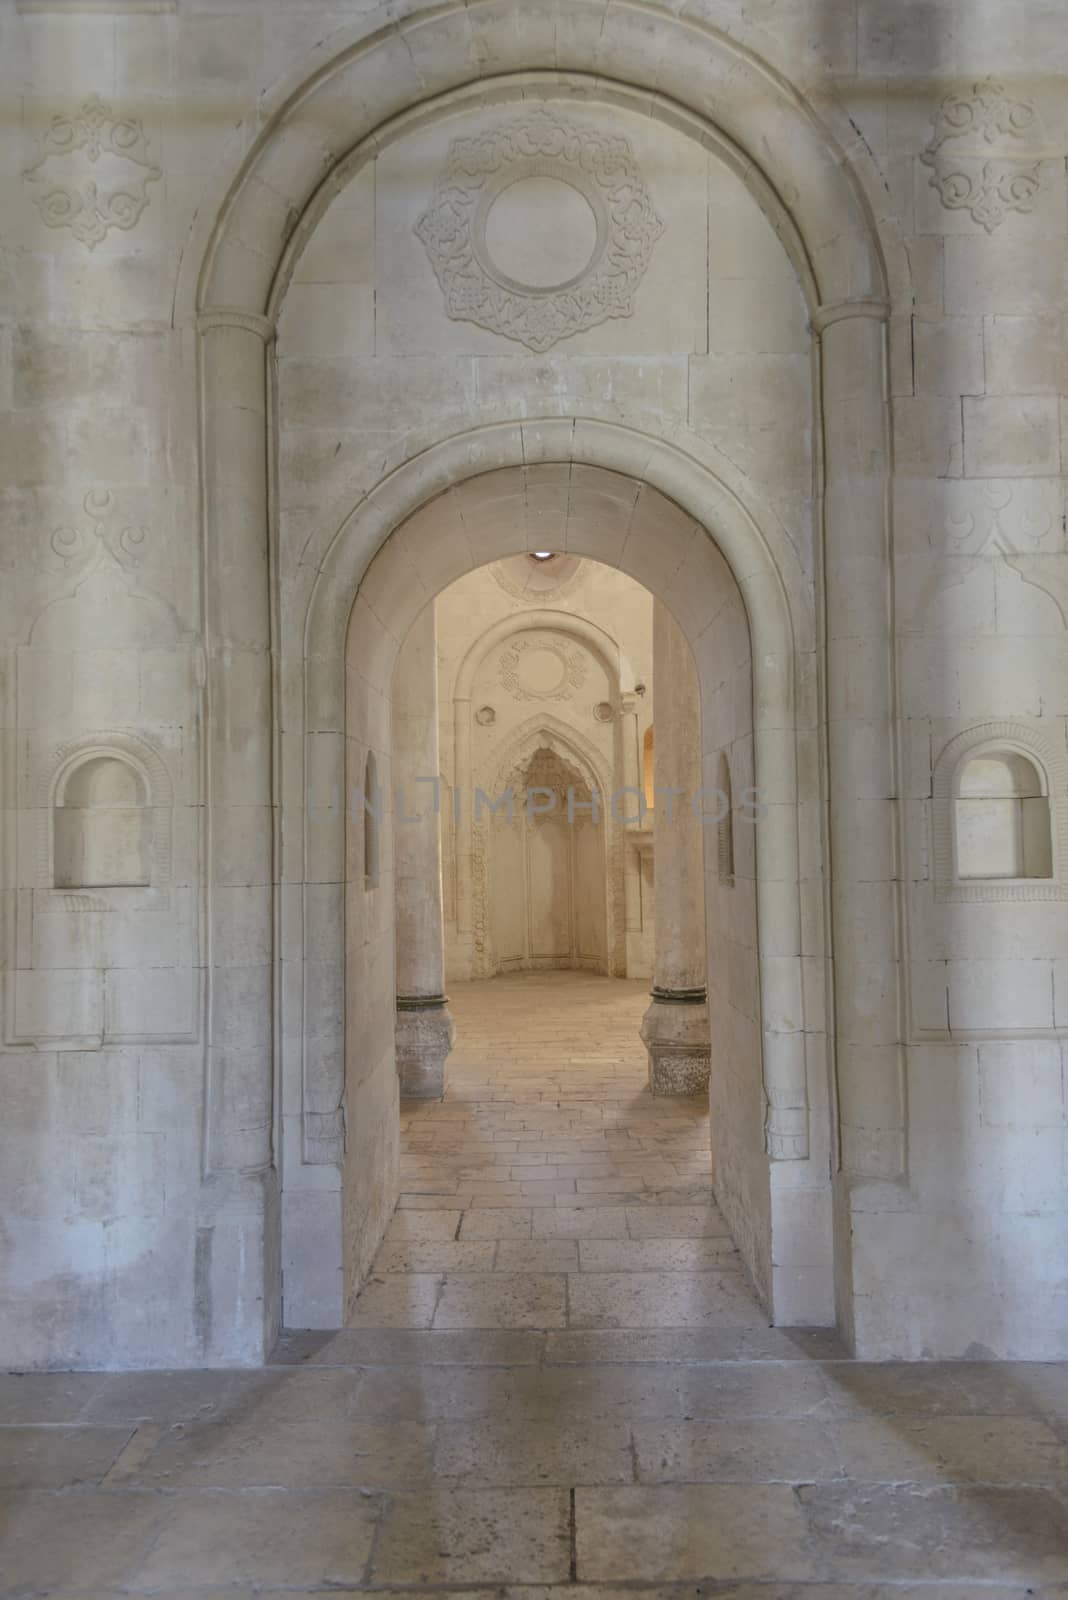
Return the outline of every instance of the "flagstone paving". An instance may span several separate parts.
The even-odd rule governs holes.
[[[697,1101],[652,1099],[636,1028],[647,1000],[644,986],[567,973],[456,987],[452,998],[460,1032],[444,1101],[403,1107],[403,1193],[349,1330],[285,1334],[269,1366],[257,1371],[0,1375],[0,1595],[211,1597],[380,1591],[401,1598],[449,1593],[456,1600],[623,1600],[623,1596],[720,1596],[727,1600],[1068,1600],[1068,1367],[1036,1364],[850,1362],[831,1331],[770,1329],[710,1193],[707,1112]]]

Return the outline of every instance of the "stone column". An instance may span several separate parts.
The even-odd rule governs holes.
[[[444,993],[444,943],[440,819],[435,783],[416,780],[439,778],[436,616],[433,602],[419,616],[402,644],[394,671],[392,713],[395,808],[394,847],[396,963],[396,1056],[402,1097],[437,1098],[444,1093],[445,1062],[454,1042],[455,1026]]]
[[[632,792],[643,789],[638,730],[638,700],[632,691],[620,695],[620,747],[623,782],[628,791],[628,804],[623,813],[627,819],[623,829],[625,837],[636,832],[640,841],[645,820]],[[629,839],[624,860],[624,899],[625,933],[639,932],[642,926],[641,905],[641,867],[640,844],[631,845]]]
[[[267,528],[266,348],[275,331],[269,320],[240,310],[216,309],[199,318],[204,389],[203,473],[207,525],[205,578],[208,724],[208,818],[216,873],[209,890],[211,968],[204,1164],[206,1173],[264,1171],[273,1163],[272,976],[274,857],[272,795],[272,669]]]
[[[876,302],[849,302],[821,309],[814,321],[821,340],[826,494],[824,524],[831,883],[836,1048],[842,1167],[853,1177],[896,1180],[904,1171],[904,1090],[900,1013],[893,720],[894,712],[887,502],[889,453],[886,396],[886,307]],[[872,371],[884,374],[883,389],[871,383]]]
[[[201,444],[204,508],[206,828],[212,870],[206,892],[208,983],[203,1173],[196,1237],[196,1293],[199,1359],[208,1366],[263,1361],[274,1344],[281,1320],[281,1207],[274,1143],[274,920],[275,844],[272,777],[273,671],[268,549],[267,352],[275,331],[270,320],[237,308],[213,308],[199,317],[201,379],[204,397]]]
[[[456,905],[456,921],[458,933],[471,934],[473,919],[471,865],[473,849],[472,794],[463,794],[462,787],[471,779],[471,699],[469,695],[454,699],[454,756],[453,781],[460,794],[459,809],[450,820],[455,832],[455,858],[457,866]]]
[[[706,950],[701,806],[690,804],[702,789],[702,758],[699,686],[688,645],[671,613],[657,600],[654,604],[653,669],[654,785],[655,962],[652,1001],[642,1021],[641,1035],[648,1049],[650,1086],[654,1094],[692,1094],[707,1089],[710,1066],[710,1040],[706,980]]]

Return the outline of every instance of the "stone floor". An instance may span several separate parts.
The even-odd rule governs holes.
[[[622,1600],[626,1596],[720,1596],[724,1600],[1068,1600],[1068,1367],[982,1364],[872,1365],[844,1360],[831,1335],[768,1329],[707,1191],[706,1127],[698,1105],[650,1101],[634,1027],[646,1000],[637,986],[564,975],[465,987],[454,995],[461,1031],[445,1102],[405,1108],[405,1193],[350,1331],[288,1335],[265,1371],[0,1376],[0,1595],[195,1596],[378,1591],[397,1597],[446,1593],[459,1600]]]

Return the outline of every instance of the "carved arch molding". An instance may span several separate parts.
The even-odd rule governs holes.
[[[197,314],[202,343],[200,414],[203,437],[230,411],[262,412],[266,344],[295,259],[324,205],[366,157],[376,137],[465,96],[523,95],[531,78],[559,73],[564,45],[578,81],[597,87],[597,49],[609,12],[605,0],[576,0],[558,12],[556,32],[529,27],[528,7],[503,0],[473,6],[445,1],[368,39],[354,25],[345,45],[319,49],[302,72],[264,98],[255,143],[242,131],[195,228],[178,293],[178,316]],[[843,515],[843,495],[826,495],[828,572],[844,571],[843,555],[880,560],[885,540],[885,448],[880,377],[886,344],[887,250],[895,289],[907,294],[908,263],[896,232],[877,234],[866,192],[877,193],[877,175],[843,122],[840,141],[761,60],[714,28],[640,1],[626,9],[656,22],[662,47],[653,72],[645,28],[622,29],[613,44],[613,95],[640,97],[722,154],[776,221],[812,312],[827,395],[848,397],[849,449],[841,426],[828,429],[827,485],[842,483],[860,448],[873,466]],[[323,553],[304,631],[331,637],[325,658],[309,657],[302,712],[321,693],[321,727],[343,733],[343,623],[371,555],[402,522],[459,479],[526,461],[578,461],[628,470],[669,493],[715,535],[745,590],[753,627],[757,706],[783,704],[781,728],[793,727],[793,630],[806,627],[791,607],[795,572],[789,555],[777,563],[775,531],[754,513],[723,462],[712,463],[687,435],[653,440],[586,418],[535,418],[522,423],[496,416],[460,440],[428,439],[417,453],[399,452]],[[205,449],[202,517],[212,715],[243,729],[253,686],[270,699],[265,653],[271,630],[270,595],[236,594],[234,552],[221,537],[237,464]],[[840,1043],[839,1074],[853,1087],[843,1121],[843,1161],[851,1173],[898,1177],[904,1168],[899,1019],[890,1002]],[[271,1165],[272,1080],[268,1070],[232,1083],[243,1052],[235,1049],[208,1066],[213,1172],[257,1170]],[[805,1017],[782,984],[783,959],[761,977],[769,1086],[769,1133],[782,1116],[807,1118],[800,1049]],[[834,914],[848,951],[850,931],[871,905],[871,842],[859,848],[846,836],[834,840]],[[251,561],[265,562],[269,539],[266,416],[261,435],[246,428],[245,514],[237,534]],[[302,1059],[294,1064],[306,1116],[335,1119],[343,1079],[332,1062]],[[220,824],[240,763],[225,741],[209,741],[209,794]],[[217,904],[207,906],[216,972],[236,964],[241,952]],[[892,693],[888,653],[865,700],[865,715],[880,728]],[[500,43],[496,78],[476,81],[471,64],[489,28]],[[895,970],[900,956],[892,917],[879,924],[874,957]],[[888,1081],[866,1093],[863,1067],[873,1045],[884,1046]],[[761,916],[784,915],[783,900],[758,880]],[[777,839],[794,883],[798,853],[796,831]],[[256,845],[255,882],[271,883],[271,849]],[[801,918],[795,896],[786,908],[792,950]],[[311,931],[306,918],[292,938],[298,961]],[[335,1194],[322,1190],[322,1222],[336,1216]],[[252,775],[269,795],[272,775],[265,760]],[[889,805],[873,814],[872,832],[887,831]],[[796,767],[784,762],[780,777],[788,800]],[[832,735],[845,746],[853,734],[844,723]],[[261,1291],[248,1273],[248,1304]],[[852,751],[835,749],[843,769]],[[242,1104],[240,1126],[228,1109]],[[859,373],[865,402],[855,403]],[[832,588],[830,610],[844,598]]]

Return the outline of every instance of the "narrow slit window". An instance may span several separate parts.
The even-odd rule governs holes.
[[[365,889],[371,890],[379,887],[380,869],[382,795],[378,781],[376,758],[373,752],[369,752],[366,759],[363,789],[363,813],[364,877]]]
[[[721,883],[733,885],[735,876],[733,821],[733,800],[732,783],[729,763],[725,754],[721,753],[719,759],[717,804],[719,811],[719,818],[717,834],[718,874]]]

